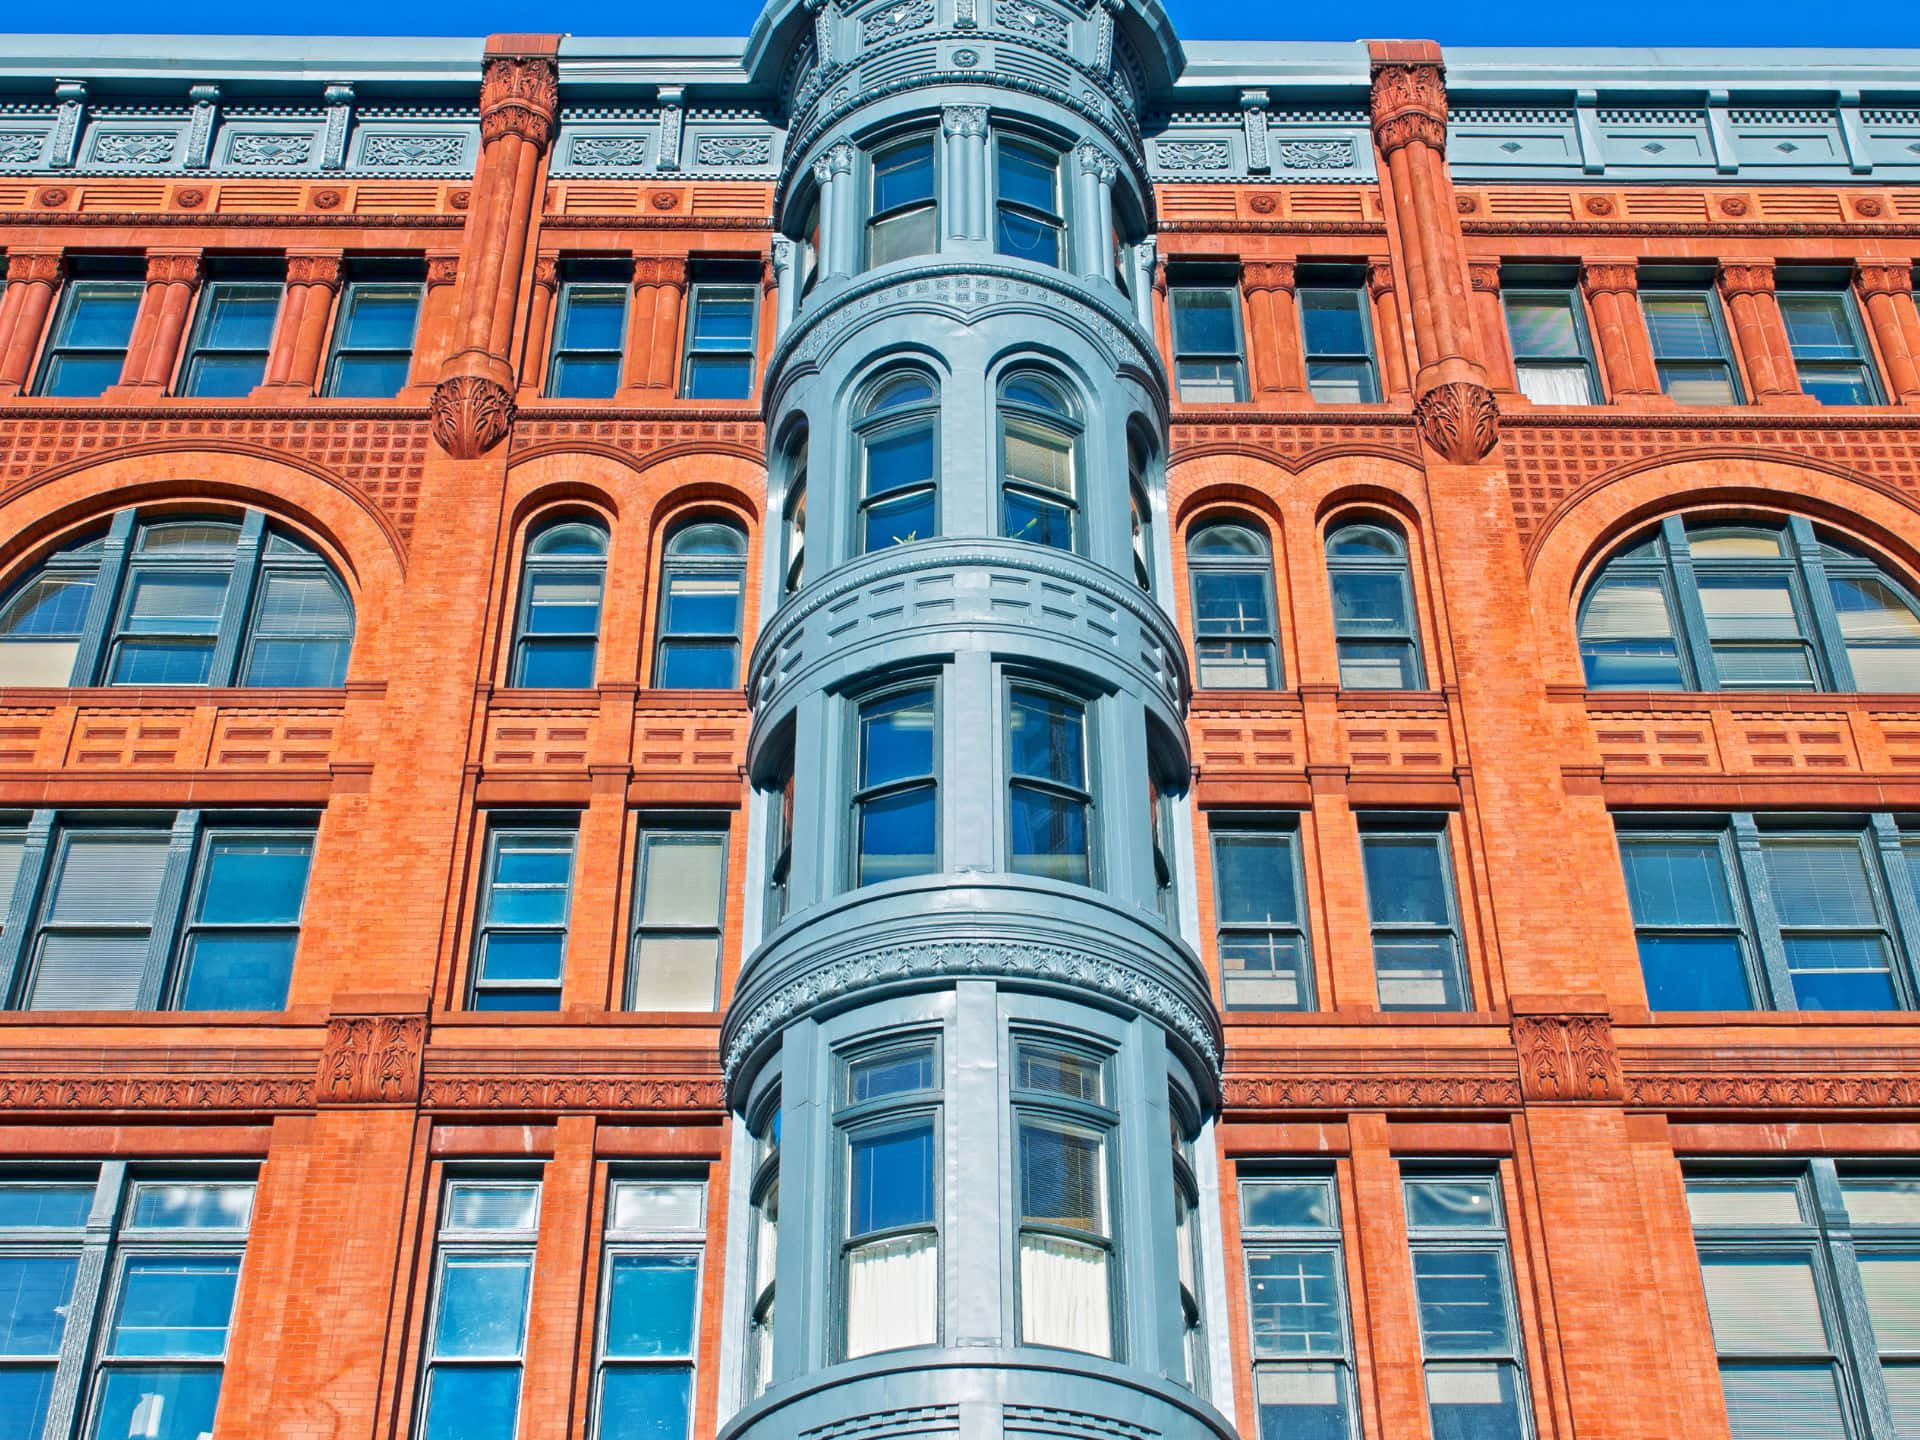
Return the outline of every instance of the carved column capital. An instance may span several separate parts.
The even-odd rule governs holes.
[[[486,59],[481,90],[481,122],[483,142],[491,142],[507,134],[517,135],[543,150],[551,139],[558,104],[557,67],[552,56],[526,55],[498,55]]]
[[[316,1097],[321,1104],[365,1103],[409,1104],[419,1097],[427,1023],[425,1015],[359,1015],[330,1018],[316,1080]]]
[[[1436,385],[1417,397],[1413,410],[1424,443],[1451,463],[1464,465],[1478,463],[1492,451],[1499,441],[1499,412],[1491,391],[1482,385],[1464,381],[1449,381]]]
[[[438,382],[432,395],[429,420],[434,438],[448,454],[457,459],[475,459],[503,440],[512,423],[515,407],[510,393],[503,384],[477,375],[456,375]]]
[[[1436,63],[1376,62],[1372,68],[1371,115],[1375,138],[1383,153],[1390,154],[1410,143],[1422,143],[1444,154],[1448,110],[1443,67]]]
[[[60,284],[65,277],[65,257],[62,251],[16,251],[9,254],[6,275],[8,283],[37,283],[52,286]]]
[[[686,259],[680,256],[649,256],[635,256],[634,263],[633,284],[636,290],[643,288],[668,287],[678,290],[685,288],[687,272]]]
[[[770,249],[770,261],[776,276],[784,282],[784,277],[789,276],[793,270],[795,255],[795,244],[790,238],[783,236],[776,236],[772,241]]]
[[[1631,260],[1596,260],[1585,262],[1581,272],[1581,284],[1589,297],[1605,294],[1637,294],[1637,264]]]
[[[202,257],[199,252],[160,252],[149,254],[146,269],[147,284],[180,284],[197,289],[203,277]]]
[[[429,289],[452,285],[458,278],[459,258],[457,254],[429,255],[427,260],[426,283]]]
[[[1381,295],[1393,293],[1396,288],[1393,268],[1391,260],[1386,258],[1370,258],[1368,262],[1367,275],[1367,285],[1371,297],[1377,300]]]
[[[558,256],[542,255],[536,257],[533,279],[535,286],[550,293],[557,291],[558,277]]]
[[[340,283],[342,258],[339,253],[290,254],[287,260],[287,280],[289,285],[319,286],[331,291],[337,290]]]
[[[1076,162],[1082,172],[1092,174],[1100,183],[1111,185],[1117,178],[1119,171],[1118,162],[1101,147],[1091,141],[1081,142],[1075,151]]]
[[[1722,262],[1719,271],[1718,282],[1723,294],[1729,298],[1745,295],[1772,294],[1775,289],[1775,268],[1772,260]]]
[[[1856,268],[1855,287],[1863,298],[1879,295],[1913,295],[1913,268],[1910,261],[1859,261]]]
[[[1498,294],[1500,289],[1500,261],[1492,259],[1471,259],[1468,263],[1469,281],[1472,291]]]
[[[834,176],[851,174],[855,153],[852,146],[845,142],[839,142],[830,147],[813,161],[812,168],[816,183],[822,186],[830,184]],[[984,109],[982,113],[984,125]]]
[[[971,105],[949,105],[944,108],[942,114],[942,125],[944,133],[954,138],[977,138],[985,135],[987,124],[987,110],[985,106]]]
[[[1248,294],[1276,291],[1293,292],[1296,287],[1296,266],[1293,260],[1249,262],[1242,267],[1242,290]]]

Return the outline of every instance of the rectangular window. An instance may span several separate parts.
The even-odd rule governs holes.
[[[939,1228],[940,1050],[931,1039],[858,1052],[842,1061],[836,1123],[842,1148],[845,1195],[841,1272],[844,1312],[844,1357],[849,1359],[885,1350],[938,1343]]]
[[[1111,1357],[1115,1352],[1112,1276],[1115,1240],[1109,1203],[1109,1154],[1117,1117],[1111,1112],[1106,1061],[1099,1056],[1034,1039],[1014,1038],[1013,1094],[1019,1224],[1017,1276],[1021,1342]]]
[[[253,1203],[252,1181],[131,1180],[115,1234],[102,1331],[87,1384],[88,1434],[95,1440],[189,1440],[212,1433],[229,1343],[235,1297]]]
[[[1174,815],[1172,798],[1163,792],[1158,781],[1150,777],[1148,784],[1149,811],[1151,818],[1150,846],[1154,877],[1155,908],[1164,923],[1173,928],[1179,927],[1178,902],[1173,864]]]
[[[1383,1010],[1468,1010],[1472,1001],[1464,970],[1445,817],[1408,817],[1400,820],[1364,821],[1361,836],[1379,1003]]]
[[[1225,403],[1245,401],[1248,395],[1238,291],[1233,285],[1176,284],[1168,288],[1178,398],[1187,403]]]
[[[1551,406],[1585,406],[1599,403],[1600,397],[1578,294],[1572,288],[1545,290],[1504,290],[1502,296],[1520,392],[1535,404]]]
[[[923,134],[876,153],[871,162],[871,204],[867,229],[868,267],[875,267],[899,260],[933,253],[938,249],[935,153],[934,138]]]
[[[783,922],[789,908],[793,835],[793,783],[792,760],[788,757],[778,789],[768,792],[768,824],[769,834],[766,891],[762,933],[768,933]]]
[[[1883,403],[1850,297],[1844,289],[1780,291],[1777,296],[1802,389],[1826,405],[1872,405]]]
[[[545,392],[549,397],[577,399],[612,398],[618,389],[624,352],[630,267],[618,261],[568,261],[562,268],[553,324],[553,345]]]
[[[539,1182],[452,1178],[446,1183],[436,1251],[417,1434],[423,1440],[513,1440],[517,1426],[540,1198]]]
[[[145,289],[144,282],[126,265],[107,262],[92,267],[78,261],[66,286],[41,366],[35,394],[53,397],[96,397],[120,380],[135,320]]]
[[[1748,926],[1727,878],[1731,843],[1724,831],[1696,835],[1620,832],[1620,848],[1650,1007],[1655,1010],[1741,1010],[1754,1004]]]
[[[681,394],[690,399],[739,400],[752,396],[757,349],[756,314],[758,288],[755,284],[703,282],[692,285],[689,302]]]
[[[475,1010],[531,1011],[560,1009],[577,830],[576,821],[540,823],[497,819],[490,825],[484,887],[480,902],[470,1003]]]
[[[0,1177],[0,1295],[0,1434],[11,1440],[42,1440],[69,1319],[92,1320],[75,1314],[76,1286],[94,1186],[88,1182],[52,1179],[61,1172],[48,1172],[49,1179]]]
[[[853,800],[855,847],[853,883],[858,886],[932,873],[937,865],[936,706],[934,686],[922,685],[869,700],[859,705],[855,789]]]
[[[284,288],[279,278],[225,278],[209,280],[203,287],[194,330],[181,375],[178,393],[184,396],[230,398],[246,396],[263,381]]]
[[[367,262],[351,272],[338,308],[331,358],[323,391],[327,397],[392,398],[406,385],[411,367],[419,312],[424,291],[424,272],[417,262]]]
[[[36,1010],[280,1010],[286,1003],[314,840],[312,823],[263,826],[236,818],[211,820],[168,814],[135,816],[117,824],[56,826],[46,847],[16,852],[15,870],[26,856],[37,868],[31,887],[39,897],[31,928],[22,938],[17,1008]],[[171,867],[177,863],[184,886],[167,883]]]
[[[669,822],[643,821],[638,837],[633,908],[633,930],[628,999],[628,1009],[709,1012],[717,1008],[725,892],[727,834],[724,817],[688,816]]]
[[[1010,759],[1009,866],[1013,871],[1083,885],[1091,883],[1090,820],[1092,797],[1088,776],[1086,711],[1080,702],[1052,693],[1017,685],[1010,687],[1008,742]]]
[[[996,148],[995,175],[996,201],[995,249],[1000,253],[1055,267],[1063,265],[1064,216],[1061,209],[1058,155],[1036,146],[1001,138]]]
[[[1643,290],[1641,301],[1663,392],[1683,405],[1733,405],[1741,402],[1717,302],[1709,290]]]
[[[1229,1009],[1312,1009],[1314,1002],[1313,968],[1306,930],[1298,830],[1295,823],[1262,825],[1216,820],[1211,828],[1217,935],[1223,1003]]]
[[[745,1396],[754,1399],[771,1384],[778,1252],[780,1103],[777,1087],[768,1097],[756,1101],[749,1124],[754,1140],[754,1163],[750,1186],[751,1214],[748,1253],[751,1268],[748,1287],[749,1301]]]
[[[1408,1176],[1403,1183],[1430,1418],[1434,1435],[1454,1440],[1525,1440],[1532,1430],[1499,1181],[1493,1176]]]
[[[705,1185],[700,1181],[617,1178],[610,1185],[604,1250],[598,1371],[594,1395],[596,1440],[689,1440],[699,1333],[699,1307],[705,1235]]]
[[[1240,1183],[1240,1206],[1258,1440],[1347,1440],[1355,1431],[1353,1352],[1336,1186],[1330,1176],[1243,1178]]]
[[[1201,1396],[1210,1393],[1206,1338],[1201,1297],[1202,1258],[1199,1228],[1195,1218],[1200,1210],[1200,1191],[1194,1159],[1195,1139],[1200,1130],[1197,1106],[1177,1082],[1170,1087],[1170,1105],[1176,1260],[1179,1283],[1179,1322],[1184,1343],[1182,1349],[1187,1382]]]
[[[1334,404],[1373,403],[1380,399],[1364,285],[1318,284],[1300,286],[1297,292],[1310,390],[1318,402]]]

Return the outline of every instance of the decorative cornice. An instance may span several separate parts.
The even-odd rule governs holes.
[[[1836,222],[1813,222],[1797,223],[1765,221],[1756,223],[1693,222],[1679,221],[1655,222],[1630,220],[1605,222],[1580,221],[1462,220],[1463,233],[1496,236],[1716,237],[1777,238],[1831,237],[1855,239],[1876,238],[1920,238],[1920,223],[1851,224]]]
[[[513,398],[505,387],[481,376],[461,375],[442,380],[434,389],[430,404],[430,424],[435,441],[455,459],[473,459],[487,452],[509,432],[515,413]]]
[[[1702,1109],[1884,1110],[1920,1108],[1920,1076],[1906,1073],[1847,1075],[1816,1074],[1778,1075],[1670,1074],[1630,1076],[1625,1084],[1625,1099],[1630,1106],[1675,1111]]]
[[[1222,1082],[1223,1107],[1229,1110],[1276,1110],[1283,1109],[1328,1111],[1430,1109],[1460,1110],[1519,1109],[1523,1099],[1520,1085],[1513,1077],[1500,1075],[1448,1076],[1250,1076],[1229,1074]]]
[[[424,1108],[447,1110],[614,1111],[721,1111],[725,1104],[723,1084],[717,1077],[675,1076],[641,1078],[596,1076],[561,1078],[437,1075],[426,1080],[422,1100]]]
[[[516,135],[543,151],[551,139],[558,105],[557,64],[550,56],[496,56],[486,59],[480,97],[482,143],[491,143],[506,135]]]
[[[1482,385],[1455,380],[1434,386],[1415,399],[1414,413],[1423,441],[1452,464],[1475,464],[1484,459],[1499,441],[1500,415],[1492,393]]]
[[[1373,68],[1370,110],[1375,140],[1382,152],[1389,155],[1409,144],[1421,143],[1444,154],[1448,108],[1442,67],[1437,64],[1376,63]]]
[[[60,1112],[150,1110],[185,1111],[277,1111],[311,1109],[314,1104],[314,1080],[307,1077],[238,1075],[213,1077],[163,1076],[86,1076],[82,1077],[0,1076],[0,1109]]]
[[[1771,260],[1743,261],[1723,261],[1719,267],[1718,284],[1723,294],[1729,298],[1747,295],[1775,293],[1775,266]]]

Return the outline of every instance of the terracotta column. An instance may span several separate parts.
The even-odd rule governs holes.
[[[1412,319],[1416,368],[1413,383],[1416,416],[1425,443],[1453,464],[1472,464],[1486,457],[1498,441],[1498,411],[1479,355],[1457,209],[1445,157],[1447,102],[1439,48],[1430,42],[1372,42],[1371,125],[1385,183],[1387,218],[1395,238]]]
[[[1803,399],[1783,320],[1775,294],[1773,261],[1722,262],[1717,282],[1727,307],[1751,389],[1750,400],[1763,403]]]
[[[341,255],[337,252],[289,254],[287,262],[287,290],[276,325],[263,381],[254,394],[293,400],[312,396],[326,344],[333,299],[340,285]]]
[[[486,56],[481,94],[482,149],[464,235],[451,356],[445,363],[432,400],[432,425],[436,440],[456,459],[473,459],[503,439],[512,422],[514,377],[510,356],[520,284],[544,176],[544,157],[553,133],[558,101],[556,53],[558,36],[516,36],[514,51]]]
[[[1857,265],[1854,283],[1859,302],[1866,316],[1881,358],[1889,398],[1900,405],[1920,405],[1920,313],[1915,307],[1911,261],[1892,262],[1862,261]]]
[[[119,385],[112,388],[122,393],[129,390],[165,393],[179,356],[181,343],[203,275],[199,251],[149,253],[145,290],[131,335]]]
[[[1644,316],[1637,298],[1637,268],[1633,259],[1597,259],[1584,262],[1580,278],[1588,303],[1603,378],[1614,404],[1632,403],[1642,408],[1650,398],[1664,400]]]
[[[1500,289],[1500,261],[1481,258],[1468,261],[1474,328],[1480,355],[1495,393],[1503,398],[1518,398],[1517,377]]]
[[[29,372],[50,312],[54,296],[64,277],[64,257],[60,251],[16,252],[10,253],[4,295],[0,300],[0,396],[20,394],[28,383]]]
[[[523,399],[541,394],[551,341],[552,326],[558,281],[558,256],[551,254],[543,254],[536,257],[528,318],[519,371],[519,393]]]
[[[1367,282],[1371,306],[1373,332],[1381,366],[1381,381],[1384,398],[1390,402],[1407,401],[1411,395],[1411,381],[1408,368],[1402,319],[1396,295],[1393,266],[1389,258],[1372,256],[1368,262]]]
[[[1296,293],[1295,263],[1288,261],[1249,262],[1242,267],[1241,286],[1246,307],[1250,358],[1254,359],[1256,398],[1269,406],[1299,408],[1313,403],[1307,380]]]
[[[454,322],[459,262],[458,252],[428,252],[425,288],[406,396],[418,400],[430,394],[451,347],[451,328]]]
[[[632,300],[629,309],[623,394],[651,392],[650,398],[658,399],[670,394],[676,379],[680,341],[680,316],[687,283],[687,264],[685,256],[635,256]]]

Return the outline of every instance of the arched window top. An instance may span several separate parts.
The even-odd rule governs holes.
[[[269,526],[258,510],[232,517],[167,514],[148,517],[129,509],[116,515],[105,532],[95,532],[55,550],[14,583],[0,602],[0,685],[237,685],[255,687],[332,687],[342,682],[353,635],[353,605],[329,562],[301,536]]]
[[[1223,557],[1228,558],[1264,558],[1270,553],[1266,536],[1248,525],[1232,521],[1216,521],[1194,530],[1188,539],[1189,558]]]
[[[1062,386],[1050,378],[1033,371],[1018,371],[1002,382],[1001,394],[1003,402],[1041,412],[1065,421],[1072,421],[1076,416],[1075,408]]]
[[[937,390],[931,377],[921,370],[908,370],[886,376],[874,385],[861,409],[862,418],[871,417],[933,403],[937,396]]]
[[[535,533],[528,550],[530,556],[562,558],[604,556],[607,550],[608,538],[606,530],[596,521],[576,519],[563,519],[549,522]]]
[[[1332,557],[1361,559],[1372,558],[1393,560],[1405,557],[1405,540],[1395,529],[1378,522],[1362,521],[1343,524],[1328,532],[1326,543],[1327,553]]]
[[[1672,516],[1624,541],[1604,563],[1581,599],[1578,628],[1588,685],[1598,689],[1920,691],[1920,606],[1908,584],[1854,542],[1814,528],[1804,517]]]
[[[670,534],[666,544],[666,555],[678,559],[699,558],[732,559],[746,556],[747,542],[744,531],[734,523],[726,521],[695,521],[683,525]]]

